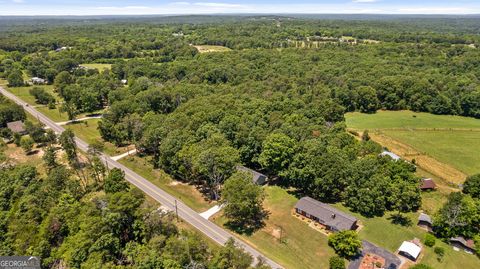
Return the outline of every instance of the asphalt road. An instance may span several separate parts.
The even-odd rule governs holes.
[[[126,180],[160,203],[162,205],[173,211],[177,211],[179,217],[219,244],[224,245],[229,238],[233,237],[239,246],[256,258],[261,256],[272,268],[284,268],[268,258],[252,247],[241,240],[233,236],[222,228],[210,221],[205,219],[185,204],[163,190],[153,184],[149,181],[113,159],[109,156],[101,153],[101,157],[104,161],[109,169],[118,168],[124,171]],[[1,87],[0,88],[0,93],[20,105],[29,113],[58,134],[66,130],[28,104],[16,96]],[[75,139],[79,149],[86,152],[88,148],[88,144],[77,137]],[[177,207],[175,210],[175,203]]]

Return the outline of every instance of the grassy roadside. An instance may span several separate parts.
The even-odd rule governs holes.
[[[182,201],[188,206],[198,212],[203,212],[215,205],[216,204],[206,200],[202,194],[194,186],[186,184],[173,180],[170,176],[160,169],[154,169],[152,164],[150,162],[148,157],[131,156],[118,160],[121,163],[148,180],[160,188]]]

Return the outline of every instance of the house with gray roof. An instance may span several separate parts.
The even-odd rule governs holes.
[[[265,184],[268,178],[267,177],[267,176],[256,171],[251,169],[244,166],[238,166],[236,167],[237,171],[239,171],[246,172],[252,175],[252,180],[255,184],[260,185],[261,185]]]
[[[11,130],[12,132],[13,133],[17,133],[22,135],[27,133],[26,132],[26,131],[24,123],[21,121],[13,121],[15,122],[11,122],[7,123],[7,128]]]
[[[299,214],[319,223],[320,224],[326,227],[326,229],[332,231],[336,231],[355,230],[357,227],[357,219],[354,217],[327,204],[320,202],[310,197],[304,197],[299,200],[295,206],[295,211]]]
[[[432,231],[433,222],[430,216],[426,214],[422,213],[420,213],[417,224],[418,226],[423,228],[429,231]]]

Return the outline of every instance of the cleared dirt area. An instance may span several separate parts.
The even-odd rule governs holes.
[[[199,52],[200,53],[220,52],[224,52],[231,51],[231,49],[223,46],[209,45],[196,45],[192,46],[195,47]]]

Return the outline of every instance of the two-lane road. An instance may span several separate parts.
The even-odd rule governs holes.
[[[228,239],[232,237],[236,240],[237,244],[254,257],[263,257],[268,264],[273,268],[281,268],[283,267],[268,258],[252,247],[241,240],[234,237],[222,228],[208,220],[205,219],[185,204],[163,190],[153,184],[149,181],[113,159],[109,155],[102,154],[101,157],[110,168],[119,168],[125,172],[125,178],[131,183],[164,206],[173,211],[176,203],[179,217],[219,244],[224,245]],[[57,124],[28,104],[16,96],[1,87],[0,88],[0,93],[22,106],[29,113],[57,133],[61,133],[66,130]],[[82,140],[76,137],[76,142],[79,149],[86,152],[88,148],[88,144]]]

